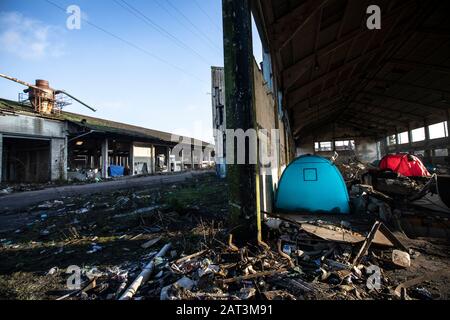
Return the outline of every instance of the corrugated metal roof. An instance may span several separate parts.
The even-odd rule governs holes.
[[[3,113],[16,113],[25,114],[69,122],[79,126],[86,127],[92,130],[113,134],[123,135],[131,137],[146,139],[158,140],[165,143],[176,144],[171,139],[173,135],[170,133],[126,124],[98,118],[78,114],[67,112],[63,112],[59,115],[53,115],[47,116],[36,113],[30,105],[23,104],[18,102],[0,98],[0,115]],[[182,137],[190,140],[194,143],[201,144],[204,146],[209,145],[209,143],[187,137]]]

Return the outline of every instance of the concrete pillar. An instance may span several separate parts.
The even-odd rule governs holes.
[[[61,180],[65,180],[67,177],[67,138],[53,138],[50,142],[50,178],[52,181]]]
[[[0,132],[0,182],[1,184],[3,177],[2,179],[3,167],[3,136]]]
[[[194,149],[191,145],[190,163],[191,161],[191,170],[194,170],[195,168],[194,155],[195,151],[194,153]]]
[[[225,90],[226,114],[227,123],[226,129],[236,130],[241,128],[244,132],[250,129],[257,130],[256,115],[254,101],[252,33],[251,21],[250,0],[223,0],[223,21]],[[235,228],[233,233],[238,240],[245,240],[255,234],[260,225],[259,198],[259,178],[258,165],[249,164],[247,159],[246,164],[227,164],[228,197],[230,226]],[[232,139],[227,139],[227,156],[229,150],[237,154],[237,146]],[[246,160],[252,151],[258,154],[257,146],[246,146]]]
[[[181,171],[185,171],[184,160],[185,153],[183,149],[181,152],[181,158],[180,169]]]
[[[396,127],[395,132],[395,152],[398,153],[399,153],[399,137],[398,130]]]
[[[432,151],[429,146],[430,136],[429,128],[425,120],[424,122],[425,140],[424,155],[424,159],[425,157],[426,161],[431,161],[432,159]]]
[[[205,153],[204,153],[206,149],[205,149],[201,147],[199,149],[198,162],[199,160],[199,169],[201,169],[203,164],[203,162],[205,159]]]
[[[105,139],[102,143],[102,178],[108,178],[108,173],[109,161],[108,156],[109,158],[109,148],[108,139]]]
[[[447,119],[447,146],[448,154],[450,157],[450,132],[449,134],[450,128],[450,112],[448,108],[446,113]]]
[[[129,164],[130,175],[133,176],[135,174],[134,161],[134,143],[132,142],[130,146]]]
[[[171,167],[170,156],[171,152],[170,147],[167,147],[166,150],[166,160],[167,172],[171,172]]]
[[[412,144],[413,143],[412,140],[413,139],[412,134],[411,126],[409,124],[408,129],[408,144],[409,152],[411,153],[413,151]]]
[[[151,174],[155,174],[156,172],[156,150],[155,146],[152,145],[151,148]]]

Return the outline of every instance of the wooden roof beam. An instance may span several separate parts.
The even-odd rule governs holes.
[[[347,111],[351,111],[353,116],[363,117],[366,116],[373,118],[379,119],[383,121],[387,121],[391,123],[400,124],[407,126],[410,123],[402,121],[397,117],[396,118],[385,116],[381,114],[377,113],[375,113],[371,110],[356,110],[350,106],[348,110],[345,111],[343,117],[345,118],[347,115]]]
[[[346,84],[350,82],[359,81],[358,75],[356,75],[348,78],[342,81],[338,81],[334,84],[321,92],[312,96],[304,98],[304,99],[297,102],[294,107],[302,104],[308,101],[311,101],[317,99],[318,97],[320,102],[322,100],[322,96],[326,95],[327,92],[331,92],[336,89],[338,89],[338,92],[333,95],[328,94],[327,98],[325,99],[330,99],[337,96],[341,96],[345,94],[350,88],[343,90],[346,86]]]
[[[301,5],[274,23],[273,27],[276,39],[276,47],[280,52],[295,36],[310,20],[318,11],[325,7],[329,0],[310,0],[306,3]]]
[[[424,116],[413,113],[409,112],[411,111],[406,111],[395,109],[380,105],[371,103],[367,103],[358,101],[352,101],[353,104],[357,104],[374,108],[387,111],[390,112],[394,112],[398,114],[399,116],[403,116],[407,117],[412,120],[423,120]]]
[[[338,120],[341,123],[347,123],[359,126],[361,129],[368,130],[372,130],[370,129],[376,130],[380,129],[383,130],[387,130],[387,128],[394,129],[398,126],[392,125],[387,125],[384,123],[382,123],[370,121],[363,119],[355,119],[357,118],[349,119],[342,118]]]
[[[372,83],[380,83],[389,85],[390,87],[394,86],[398,86],[408,88],[421,90],[440,95],[443,94],[450,94],[450,91],[441,89],[434,88],[423,86],[418,85],[401,81],[380,79],[381,78],[376,78],[369,81]]]
[[[389,100],[395,101],[412,105],[415,105],[423,108],[436,110],[437,111],[445,112],[450,108],[448,107],[441,107],[425,104],[418,102],[408,100],[392,96],[376,93],[365,91],[360,92],[361,95],[369,95],[382,98]]]
[[[388,130],[384,129],[362,128],[360,124],[348,123],[346,123],[341,120],[336,122],[336,123],[340,125],[349,127],[357,131],[362,132],[368,132],[369,134],[365,136],[374,136],[378,137],[383,135],[387,135]]]
[[[305,109],[299,109],[293,110],[294,114],[294,118],[299,118],[299,116],[302,116],[303,118],[312,116],[316,115],[318,113],[325,113],[329,111],[329,109],[335,107],[336,105],[340,105],[339,103],[339,99],[335,99],[334,101],[327,101],[327,104],[322,104],[322,103],[314,105]],[[303,113],[307,113],[306,115]]]
[[[374,55],[383,48],[377,48],[372,50],[364,55],[362,55],[344,64],[332,71],[319,77],[308,83],[288,93],[289,97],[288,98],[288,105],[293,107],[300,101],[299,97],[294,93],[300,90],[304,92],[308,92],[318,85],[319,85],[324,81],[328,81],[334,77],[338,76],[342,72],[347,68],[351,68],[355,65],[358,64],[366,59],[370,56],[374,56]]]
[[[437,72],[448,74],[450,74],[450,67],[443,66],[439,65],[435,65],[424,63],[414,61],[410,61],[397,59],[391,59],[389,62],[394,64],[408,66],[414,68],[419,68]]]
[[[319,57],[324,56],[347,44],[347,43],[356,39],[362,36],[371,35],[373,30],[357,28],[341,38],[336,40],[306,57],[298,61],[283,71],[284,90],[289,90],[302,75],[310,68],[312,63],[314,63],[316,55]],[[390,14],[383,18],[383,22],[385,26],[389,26],[390,24],[395,23],[398,15],[400,13],[406,8],[411,6],[411,2],[406,2],[406,5],[403,5],[392,11]]]

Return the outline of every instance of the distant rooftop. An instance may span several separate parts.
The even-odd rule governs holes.
[[[128,136],[137,138],[159,140],[166,143],[177,143],[172,141],[173,134],[165,132],[122,123],[73,113],[62,111],[61,114],[43,115],[36,112],[31,105],[10,100],[0,98],[0,115],[9,113],[18,114],[23,114],[63,121],[67,121],[76,125],[88,128],[95,131]],[[210,143],[188,137],[182,137],[188,139],[204,146],[210,145]]]

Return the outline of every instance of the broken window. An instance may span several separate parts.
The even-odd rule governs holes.
[[[447,157],[448,155],[448,149],[435,149],[434,152],[434,156],[437,157]]]
[[[437,139],[441,138],[448,137],[448,131],[447,122],[442,122],[432,125],[428,126],[429,130],[430,139]]]
[[[319,150],[317,151],[332,151],[333,147],[332,149],[332,142],[320,142],[319,145]]]
[[[398,143],[401,144],[405,144],[409,143],[409,136],[408,131],[400,133],[398,135]]]
[[[388,136],[387,139],[387,144],[388,146],[397,144],[397,138],[395,134],[394,135]]]
[[[425,140],[425,129],[426,128],[422,127],[411,131],[412,135],[412,142],[416,142]]]
[[[339,151],[346,150],[354,150],[355,148],[355,144],[354,140],[344,140],[342,141],[335,141],[335,146],[336,150],[341,150]]]
[[[314,147],[314,148],[316,152],[319,151],[320,151],[320,146],[319,142],[315,142]]]

